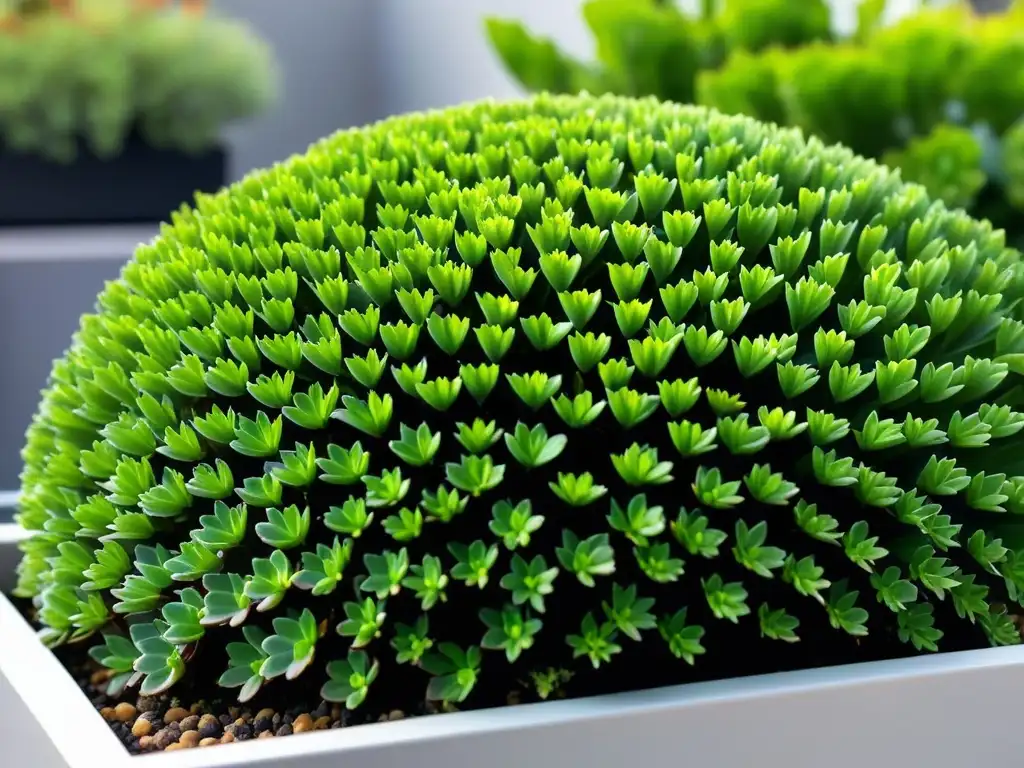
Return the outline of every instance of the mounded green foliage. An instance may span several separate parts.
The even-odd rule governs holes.
[[[1024,591],[1022,428],[1021,260],[990,226],[949,210],[884,167],[791,130],[652,99],[543,95],[518,102],[470,104],[337,133],[300,155],[180,210],[105,289],[54,372],[27,438],[20,523],[36,533],[25,542],[16,594],[33,599],[46,643],[89,642],[94,658],[146,694],[212,678],[247,701],[261,691],[307,685],[329,700],[375,712],[428,699],[455,707],[499,702],[524,684],[541,698],[800,666],[1020,641],[1011,616]]]

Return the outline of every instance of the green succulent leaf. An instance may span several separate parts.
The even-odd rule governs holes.
[[[327,701],[344,702],[346,709],[355,710],[364,702],[370,686],[379,674],[379,663],[370,659],[365,651],[349,651],[346,661],[331,661],[327,666],[328,682],[324,684],[320,692],[321,698]]]
[[[433,676],[427,688],[427,699],[453,703],[464,701],[472,691],[478,680],[482,655],[479,647],[471,646],[465,651],[452,643],[442,643],[437,646],[438,651],[424,656],[421,662],[422,668]]]
[[[401,623],[396,623],[396,635],[391,642],[392,647],[396,650],[396,658],[399,664],[417,664],[434,645],[433,641],[428,637],[429,623],[426,615],[421,615],[412,627]]]
[[[382,628],[387,614],[384,610],[386,601],[375,602],[373,598],[367,597],[362,603],[347,602],[342,606],[346,618],[336,628],[336,632],[343,637],[352,638],[350,646],[354,649],[365,647],[374,639],[380,637]]]

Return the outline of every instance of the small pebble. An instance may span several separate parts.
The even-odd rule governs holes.
[[[388,721],[395,721],[404,719],[405,715],[404,711],[398,710],[392,710],[388,715]]]
[[[256,733],[261,735],[265,732],[271,732],[273,728],[273,722],[271,718],[267,717],[257,717],[253,724],[253,728]]]
[[[291,725],[294,721],[294,716],[290,714],[286,714],[283,719],[284,724],[286,724]]]
[[[241,712],[240,708],[236,706],[228,707],[228,713],[234,720],[240,717]]]
[[[294,720],[292,725],[293,733],[302,733],[313,729],[314,722],[310,715],[306,713],[300,715]]]
[[[223,743],[230,743],[235,741],[235,737],[233,732],[227,732],[221,737],[220,742]]]
[[[248,739],[252,737],[252,729],[247,723],[236,727],[234,733],[236,739],[240,741]]]
[[[208,714],[199,719],[198,728],[200,735],[204,738],[220,736],[222,730],[221,725],[217,718],[212,715]]]
[[[165,746],[164,751],[175,751],[179,750],[183,748],[181,744],[177,742],[173,742],[166,747]]]
[[[181,707],[173,707],[166,712],[163,719],[166,724],[175,723],[188,716],[188,711]]]
[[[275,736],[284,736],[291,735],[293,731],[291,724],[283,724],[276,732]]]
[[[202,702],[196,702],[189,707],[189,712],[193,715],[197,715],[201,712],[204,707]]]
[[[200,720],[199,716],[193,714],[181,720],[179,725],[183,731],[196,730]]]
[[[152,724],[147,718],[139,717],[132,727],[132,735],[138,737],[146,737],[152,732]]]
[[[139,740],[138,744],[141,750],[146,750],[153,746],[153,737],[149,736],[142,736]]]
[[[337,721],[341,719],[342,714],[342,710],[340,705],[333,705],[330,713],[332,720]]]
[[[208,737],[200,740],[198,746],[203,747],[209,746],[220,743],[218,739],[213,737]]]
[[[160,706],[160,701],[157,697],[139,696],[136,702],[136,706],[140,711],[147,712],[151,712],[159,710]]]
[[[192,730],[186,730],[181,735],[179,742],[182,745],[189,748],[194,747],[198,744],[200,737],[198,731]]]
[[[276,712],[271,708],[263,708],[256,714],[255,719],[273,718]]]
[[[259,738],[263,739],[264,738],[269,738],[274,737],[274,733],[270,730],[266,730],[259,734]]]
[[[106,721],[112,721],[116,719],[115,711],[114,708],[108,707],[104,707],[100,710],[100,714]]]
[[[331,721],[331,717],[325,715],[318,718],[314,723],[314,730],[321,730],[329,728]]]
[[[224,728],[232,724],[235,719],[226,714],[219,715],[219,721]]]
[[[153,746],[157,749],[162,750],[171,744],[177,742],[179,734],[176,733],[167,727],[157,732],[153,739]]]
[[[109,680],[110,676],[110,672],[107,670],[100,670],[93,673],[92,674],[89,679],[89,683],[94,686],[97,686]]]
[[[282,717],[280,713],[274,713],[272,720],[272,725],[275,730],[282,724]]]
[[[317,708],[311,713],[314,719],[319,719],[330,714],[331,706],[325,701],[321,701]]]

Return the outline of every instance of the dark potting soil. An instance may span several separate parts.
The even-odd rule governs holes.
[[[321,700],[314,689],[298,680],[282,685],[269,684],[247,705],[240,705],[231,691],[216,686],[216,671],[190,668],[191,673],[167,695],[145,697],[130,689],[112,697],[106,691],[109,675],[88,656],[89,643],[65,645],[54,650],[54,656],[71,675],[102,718],[132,755],[286,736],[440,713],[435,703],[403,696],[372,696],[354,713],[339,705]],[[707,652],[682,680],[674,672],[668,680],[659,653],[650,647],[644,648],[631,662],[628,675],[590,674],[582,667],[574,670],[571,682],[564,690],[556,690],[552,698],[577,698],[597,694],[651,688],[683,682],[695,682],[922,655],[881,626],[870,643],[828,632],[828,647],[803,641],[792,644],[757,640],[755,628],[747,639],[751,644],[746,653],[717,653],[704,637]],[[951,631],[943,639],[943,652],[986,647],[981,631],[964,621],[943,622]],[[458,709],[472,709],[514,705],[541,700],[528,685],[500,692],[500,700],[472,697]],[[11,599],[25,618],[34,626],[31,602],[20,599]],[[616,661],[633,655],[628,648]],[[680,662],[673,658],[672,670],[680,669]],[[390,706],[401,700],[402,708]]]

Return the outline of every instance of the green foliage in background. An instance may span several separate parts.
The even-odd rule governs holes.
[[[654,99],[542,95],[523,100],[469,104],[339,132],[295,157],[182,208],[105,289],[54,370],[26,440],[19,521],[28,531],[15,594],[32,600],[47,644],[86,643],[119,685],[152,694],[209,678],[246,699],[304,689],[363,713],[501,704],[517,689],[521,699],[617,690],[807,665],[840,662],[1020,642],[1010,614],[1024,598],[1024,410],[1024,264],[1002,235],[850,150],[750,119]]]
[[[552,41],[533,35],[520,21],[495,18],[486,19],[487,36],[505,65],[529,89],[556,92],[610,92],[634,96],[655,95],[662,99],[683,102],[694,101],[697,74],[704,69],[719,67],[731,51],[757,51],[774,44],[793,45],[831,37],[828,6],[825,0],[807,0],[797,3],[786,0],[704,0],[702,16],[688,15],[664,0],[586,0],[582,12],[587,25],[594,36],[597,62],[584,63],[559,50]],[[767,26],[765,19],[774,19],[773,25]]]
[[[836,34],[826,3],[785,0],[734,0],[705,4],[704,16],[688,16],[669,4],[638,0],[589,0],[582,11],[597,40],[597,63],[584,65],[568,58],[547,41],[532,35],[519,23],[495,19],[486,21],[491,41],[504,64],[526,87],[656,96],[665,99],[706,104],[724,111],[798,127],[828,142],[843,143],[859,153],[900,167],[906,179],[925,184],[931,193],[1007,229],[1015,245],[1024,246],[1024,207],[1020,192],[1024,122],[1024,6],[1020,3],[1004,13],[978,18],[966,3],[924,4],[918,12],[887,25],[886,0],[863,0],[858,7],[858,26],[849,37]],[[545,58],[531,58],[534,50],[546,50]]]
[[[73,160],[82,143],[101,158],[117,155],[128,135],[136,131],[151,146],[189,151],[203,150],[216,142],[225,124],[258,114],[270,105],[277,91],[274,64],[269,48],[246,27],[234,21],[178,12],[136,12],[115,1],[89,4],[73,16],[44,12],[0,32],[0,146],[7,151],[36,153],[60,161]]]

